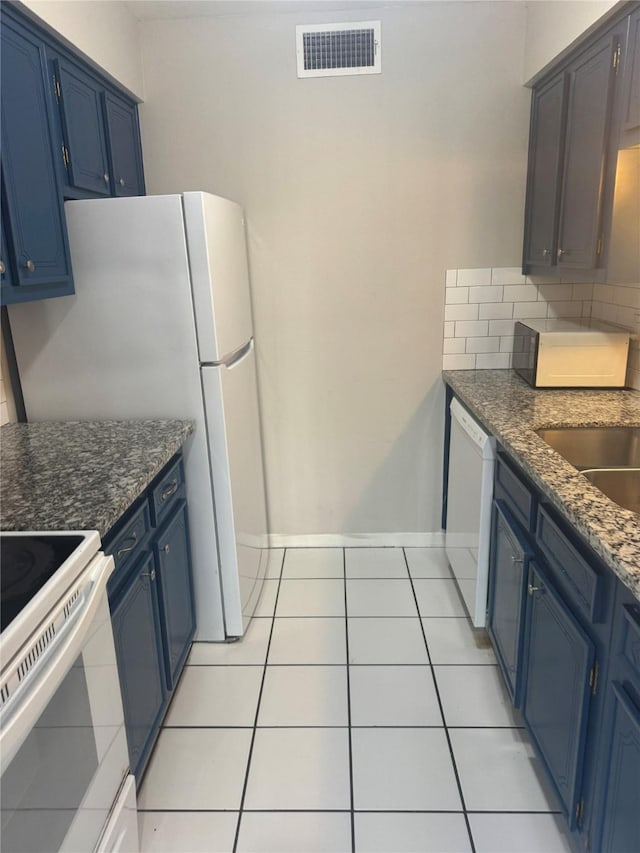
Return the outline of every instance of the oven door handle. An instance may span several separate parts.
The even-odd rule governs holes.
[[[106,584],[113,570],[113,558],[100,553],[87,568],[77,583],[84,583],[83,600],[69,621],[64,625],[56,639],[40,659],[3,708],[0,720],[0,769],[3,774],[42,713],[49,703],[81,652],[101,603],[106,595]]]

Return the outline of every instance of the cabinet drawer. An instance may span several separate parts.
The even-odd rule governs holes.
[[[537,541],[549,565],[554,570],[557,579],[570,596],[572,600],[587,617],[593,622],[601,621],[603,586],[603,578],[582,555],[544,508],[540,506],[537,517]]]
[[[534,495],[529,487],[512,468],[503,452],[499,451],[496,460],[494,498],[506,500],[510,509],[527,531],[534,531],[536,502]]]
[[[152,488],[151,497],[151,504],[153,523],[156,527],[164,517],[178,496],[181,496],[184,485],[184,472],[182,459],[178,458],[174,464],[167,470]]]
[[[109,537],[105,546],[105,553],[113,555],[115,565],[114,576],[119,569],[128,564],[140,551],[141,546],[151,528],[148,503],[145,501],[122,528],[117,532],[113,538]]]

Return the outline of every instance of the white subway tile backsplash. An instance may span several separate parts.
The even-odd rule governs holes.
[[[508,268],[494,268],[492,271],[492,284],[503,285],[517,285],[526,283],[526,279],[522,272],[521,268],[517,267],[510,267]]]
[[[452,288],[448,288],[446,292],[446,305],[460,304],[469,302],[469,287],[454,287]]]
[[[464,321],[477,320],[478,316],[478,306],[476,305],[465,304],[459,305],[445,305],[445,321]]]
[[[547,302],[565,300],[571,300],[573,292],[573,285],[569,284],[555,283],[550,284],[541,284],[537,285],[538,299]]]
[[[479,305],[479,319],[486,319],[490,320],[495,319],[510,319],[513,315],[513,304],[509,302],[505,303],[499,302],[501,303],[487,303]]]
[[[510,353],[514,352],[516,338],[513,336],[503,336],[499,339],[500,343],[499,350],[502,353]]]
[[[475,337],[486,336],[488,332],[488,321],[457,321],[455,325],[455,337]]]
[[[550,318],[574,318],[582,316],[582,302],[563,301],[559,302],[548,302],[548,311],[547,316]]]
[[[489,323],[489,335],[495,335],[499,336],[510,335],[514,334],[515,321],[511,320],[491,320]]]
[[[466,346],[465,348],[466,340],[463,338],[445,338],[443,342],[443,354],[460,354],[466,352]]]
[[[514,338],[515,320],[562,318],[594,317],[635,330],[640,333],[640,284],[620,286],[573,282],[569,279],[553,282],[541,277],[532,278],[523,276],[519,267],[446,270],[445,278],[446,290],[443,356],[450,369],[510,368],[511,356],[518,339]],[[637,364],[630,361],[629,376],[640,386],[640,356],[635,348]]]
[[[513,318],[518,320],[529,319],[535,319],[546,318],[548,306],[546,302],[523,302],[519,303],[514,303],[513,310]]]
[[[531,284],[524,284],[526,285],[504,286],[503,301],[510,302],[537,301],[538,296],[538,291],[536,286]]]
[[[457,286],[486,286],[491,284],[492,272],[491,268],[481,268],[477,269],[458,269],[457,274]]]
[[[475,353],[500,352],[500,337],[480,337],[476,338],[472,337],[468,337],[466,340],[466,353]]]
[[[507,369],[511,367],[511,353],[487,353],[485,354],[478,354],[476,357],[476,369]]]
[[[502,286],[479,286],[477,287],[469,288],[469,302],[474,303],[490,303],[501,302],[503,297],[503,290]]]
[[[462,370],[475,369],[476,365],[476,355],[443,355],[443,370]]]

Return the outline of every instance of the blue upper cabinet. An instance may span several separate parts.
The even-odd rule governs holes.
[[[106,120],[113,196],[126,196],[143,195],[145,192],[137,109],[135,105],[107,92],[104,96],[104,105]]]
[[[7,303],[74,293],[62,199],[57,181],[46,85],[44,48],[39,40],[3,14],[1,35],[2,123],[2,171],[3,217],[7,254],[3,259],[10,276],[10,282],[3,279],[2,300]]]
[[[74,290],[63,203],[65,199],[144,194],[144,182],[136,100],[84,57],[59,40],[54,32],[23,7],[4,1],[0,5],[2,105],[1,123],[3,256],[2,304],[73,294]]]
[[[72,63],[56,59],[53,64],[55,69],[55,93],[59,106],[64,137],[64,159],[70,187],[109,196],[111,183],[109,175],[106,138],[101,101],[101,92],[94,80]]]

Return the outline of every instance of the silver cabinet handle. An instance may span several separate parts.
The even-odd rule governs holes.
[[[141,573],[141,577],[149,577],[151,581],[154,581],[156,576],[156,572],[154,568],[150,573]]]
[[[565,255],[569,254],[568,250],[566,250],[559,248],[557,252],[557,256],[559,260],[560,259]]]
[[[125,179],[121,177],[119,180],[119,185],[123,187],[126,185]]]
[[[35,270],[35,263],[31,260],[30,259],[26,261],[24,265],[27,271],[30,272],[34,272]]]
[[[524,562],[524,558],[519,558],[514,555],[511,555],[511,560],[513,564],[523,564]]]
[[[545,247],[542,251],[542,255],[543,257],[547,257],[551,254],[550,249],[546,248]]]
[[[0,260],[0,274],[5,274],[6,270],[5,262]]]
[[[103,179],[106,185],[107,184],[109,183],[109,175],[108,173],[104,173],[103,175]]]
[[[162,493],[161,498],[163,501],[167,499],[172,496],[176,492],[178,488],[178,483],[175,479]]]
[[[168,543],[163,546],[162,551],[167,554],[170,552],[170,546]]]
[[[120,548],[116,553],[116,557],[120,557],[122,555],[131,551],[136,547],[137,541],[137,534],[135,530],[130,538],[129,536],[125,542],[131,541],[132,544],[125,547]]]
[[[541,586],[534,586],[530,583],[528,586],[528,592],[529,596],[533,596],[535,592],[543,592],[545,587]]]

